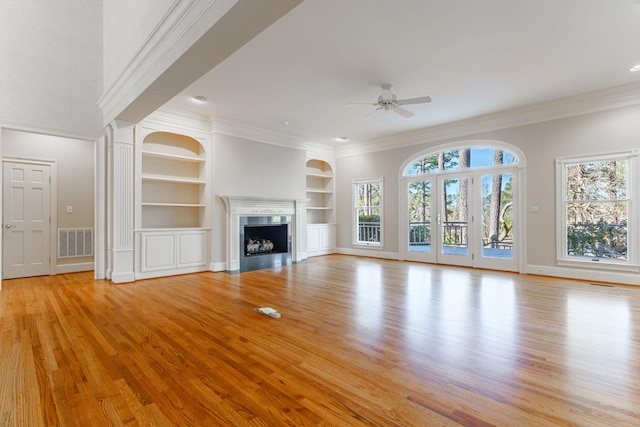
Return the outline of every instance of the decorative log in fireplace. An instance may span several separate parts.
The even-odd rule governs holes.
[[[245,252],[247,256],[266,253],[271,253],[275,245],[270,240],[262,238],[258,238],[256,239],[248,239],[246,243],[246,252]]]

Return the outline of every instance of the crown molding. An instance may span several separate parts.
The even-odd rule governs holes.
[[[220,120],[212,120],[207,116],[186,111],[175,107],[163,106],[145,118],[142,122],[171,127],[185,131],[191,131],[195,130],[206,133],[222,134],[277,146],[307,151],[309,155],[331,159],[335,158],[335,147],[331,145],[306,141],[296,137],[255,127],[249,125],[236,122]]]
[[[209,134],[212,132],[212,127],[211,122],[208,117],[192,113],[179,109],[171,107],[163,106],[145,118],[142,122],[145,123],[152,123],[158,125],[166,126],[185,131],[197,131]]]
[[[361,143],[356,143],[336,148],[336,157],[344,157],[411,146],[450,139],[463,137],[475,134],[548,121],[640,104],[640,84],[635,83],[596,91],[514,109],[430,127],[410,132]]]
[[[335,161],[336,155],[336,150],[335,146],[327,144],[317,143],[311,142],[307,144],[307,158],[314,158],[318,159],[331,161]]]
[[[68,129],[59,127],[44,125],[38,125],[36,126],[31,123],[8,120],[2,120],[0,117],[0,129],[4,129],[41,134],[72,139],[95,141],[104,135],[101,133],[97,134],[78,132],[72,129]]]
[[[308,143],[300,138],[251,126],[247,124],[223,120],[213,120],[211,123],[213,132],[217,134],[222,134],[283,147],[301,150],[306,150]]]
[[[215,22],[231,8],[234,2],[213,2],[206,0],[189,0],[183,1],[175,0],[158,24],[121,71],[115,80],[104,92],[98,103],[103,112],[104,123],[110,122],[163,72],[169,66],[209,28],[204,25],[196,25],[202,19],[211,22]],[[221,9],[221,3],[225,3],[226,8]],[[207,16],[208,12],[213,13],[212,17]]]

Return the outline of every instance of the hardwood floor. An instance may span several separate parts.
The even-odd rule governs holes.
[[[429,426],[452,425],[487,426],[640,426],[640,287],[598,286],[584,282],[421,264],[332,255],[289,267],[238,274],[204,273],[115,285],[107,281],[93,281],[91,272],[2,282],[1,303],[0,425],[35,426],[174,425],[287,426],[318,425]],[[279,320],[252,311],[261,306],[271,306],[283,314]]]

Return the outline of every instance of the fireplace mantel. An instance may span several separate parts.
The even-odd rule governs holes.
[[[292,263],[298,262],[307,258],[304,241],[304,214],[307,200],[299,199],[289,199],[243,196],[220,196],[226,208],[227,213],[226,232],[226,263],[227,271],[232,272],[238,271],[240,267],[240,244],[239,240],[240,228],[240,217],[249,216],[259,216],[288,215],[292,216]]]

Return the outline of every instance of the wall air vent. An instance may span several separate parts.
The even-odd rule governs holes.
[[[63,229],[58,229],[58,258],[82,257],[87,256],[93,256],[93,228],[65,228]]]

